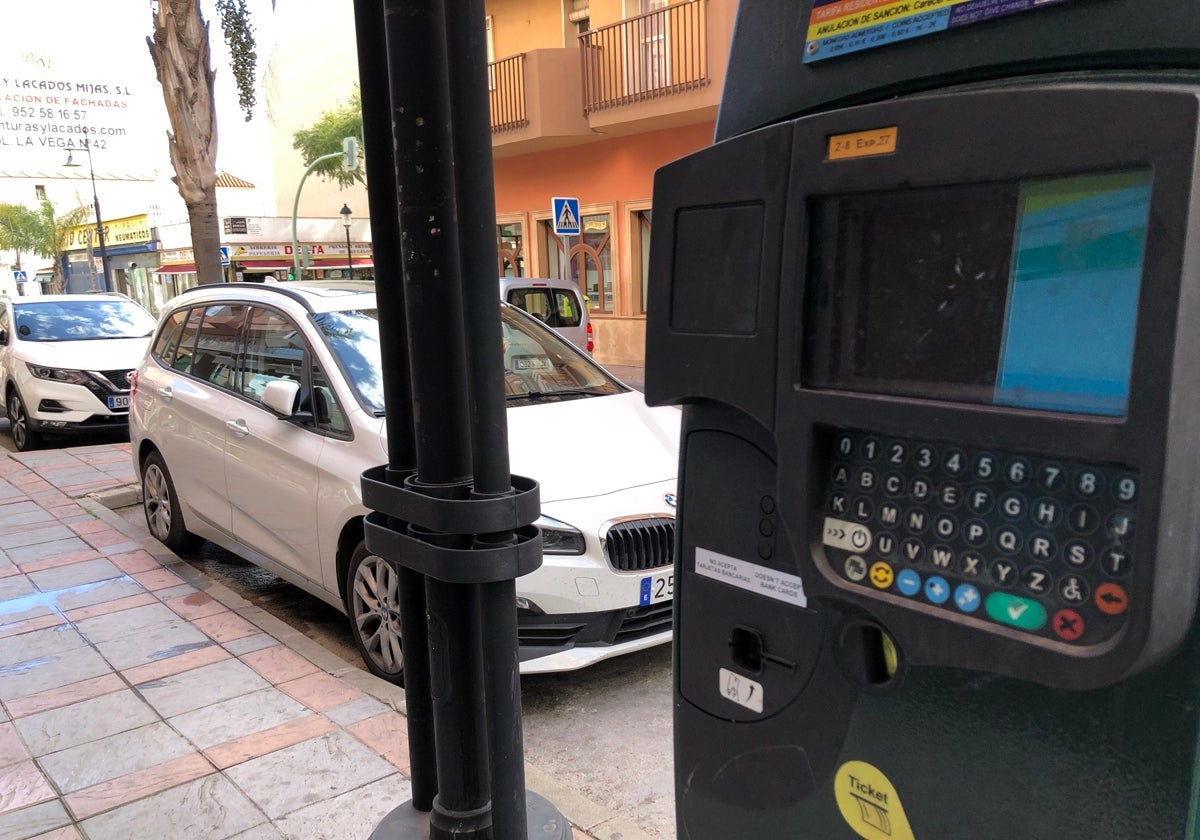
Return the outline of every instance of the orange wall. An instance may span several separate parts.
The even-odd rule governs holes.
[[[711,144],[714,128],[711,122],[625,137],[613,138],[578,146],[494,160],[497,215],[527,212],[549,212],[553,196],[577,197],[582,205],[618,201],[649,199],[652,193],[654,171],[659,167]]]

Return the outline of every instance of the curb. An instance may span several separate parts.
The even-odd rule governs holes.
[[[387,682],[348,662],[261,608],[256,606],[186,562],[156,540],[139,535],[115,510],[141,503],[141,486],[131,485],[92,493],[75,501],[90,514],[134,540],[160,563],[188,583],[250,622],[326,672],[347,682],[395,711],[406,714],[405,690]],[[616,816],[576,791],[562,784],[553,776],[525,762],[526,787],[546,799],[571,823],[597,840],[656,840],[631,821]]]

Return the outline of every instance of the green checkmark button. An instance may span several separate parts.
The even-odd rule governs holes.
[[[985,607],[988,616],[997,621],[1024,630],[1036,630],[1044,626],[1047,620],[1046,610],[1039,602],[1001,592],[993,592],[986,598]]]

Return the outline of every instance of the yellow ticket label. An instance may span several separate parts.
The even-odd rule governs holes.
[[[879,769],[870,764],[860,761],[848,761],[837,770],[834,784],[836,801],[840,812],[851,829],[867,840],[914,840],[914,836],[895,786]]]
[[[827,159],[832,160],[840,160],[888,154],[896,152],[898,130],[896,125],[871,130],[830,136],[828,140]]]

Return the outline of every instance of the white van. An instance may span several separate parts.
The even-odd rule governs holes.
[[[518,277],[500,277],[499,281],[500,297],[502,301],[526,311],[560,333],[578,347],[591,355],[594,347],[592,327],[578,285],[568,280]]]

